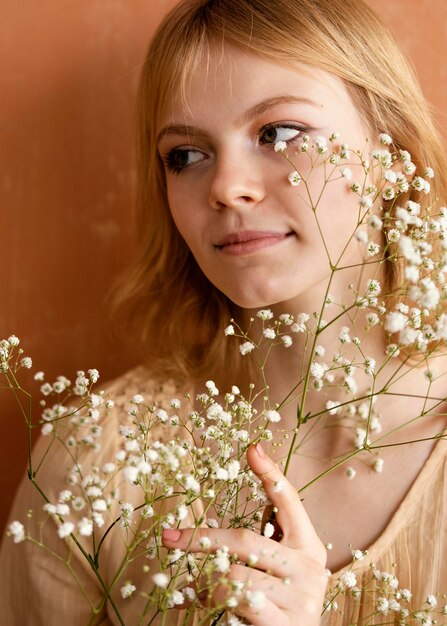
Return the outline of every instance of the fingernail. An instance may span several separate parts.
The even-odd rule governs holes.
[[[164,529],[162,532],[162,536],[163,540],[166,540],[170,542],[176,542],[180,539],[181,535],[182,534],[180,530],[176,529]]]
[[[255,445],[255,449],[257,453],[260,458],[265,459],[266,457],[266,455],[260,443],[259,442]]]

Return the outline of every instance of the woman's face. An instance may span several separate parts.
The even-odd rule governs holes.
[[[318,297],[331,272],[320,229],[332,260],[336,260],[356,227],[358,214],[358,197],[348,190],[349,183],[341,177],[328,185],[317,206],[318,225],[309,204],[308,191],[315,202],[323,185],[323,167],[317,167],[308,178],[308,185],[292,186],[287,178],[293,168],[274,147],[276,141],[287,141],[289,154],[305,179],[309,174],[309,155],[299,152],[294,156],[303,134],[328,137],[334,131],[340,132],[340,140],[352,149],[364,149],[367,133],[356,109],[341,80],[324,71],[308,67],[300,71],[274,64],[230,46],[212,50],[210,57],[200,63],[189,84],[186,102],[175,98],[163,121],[158,146],[165,168],[169,206],[176,225],[202,270],[212,283],[238,305],[245,308],[263,307],[318,293]],[[360,262],[357,244],[351,243],[343,257],[343,265]]]

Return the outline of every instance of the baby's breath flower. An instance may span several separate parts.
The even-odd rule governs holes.
[[[288,179],[292,187],[293,186],[298,186],[300,183],[302,179],[298,172],[297,171],[293,171],[288,175]]]
[[[260,591],[256,591],[248,590],[245,595],[248,605],[252,608],[256,610],[260,610],[264,607],[266,598],[264,592]]]
[[[349,168],[346,167],[342,169],[341,172],[342,177],[346,179],[347,180],[351,180],[352,178],[352,170]]]
[[[349,334],[349,328],[345,326],[343,326],[340,330],[338,334],[339,341],[343,344],[346,344],[351,343],[351,338]]]
[[[357,582],[357,581],[355,573],[351,571],[348,571],[341,575],[340,580],[342,586],[349,588],[354,588]]]
[[[382,133],[380,134],[379,135],[379,140],[382,145],[391,145],[392,143],[392,139],[390,135],[386,133]]]
[[[287,143],[283,141],[277,141],[274,145],[274,151],[277,152],[284,152],[287,148]]]
[[[365,360],[365,371],[368,375],[372,375],[374,373],[376,365],[376,360],[371,357],[367,357]]]
[[[387,234],[387,238],[389,242],[397,242],[400,238],[401,234],[400,234],[399,230],[395,229],[390,229]]]
[[[184,587],[182,591],[185,597],[188,602],[193,602],[196,600],[197,596],[195,590],[191,587]]]
[[[376,458],[373,464],[373,469],[375,473],[382,473],[383,469],[384,461],[382,458],[378,457],[379,458]]]
[[[317,136],[315,140],[315,143],[317,151],[320,154],[326,153],[328,149],[327,143],[327,139],[323,136]]]
[[[83,517],[77,524],[79,532],[82,536],[88,536],[92,535],[93,531],[93,522],[89,519],[85,517]]]
[[[377,611],[382,614],[387,615],[389,610],[389,601],[384,597],[379,597],[379,598],[377,602]]]
[[[357,230],[355,234],[355,238],[361,243],[367,243],[368,239],[367,231],[359,229],[361,230]]]
[[[10,523],[8,527],[7,534],[13,538],[14,543],[19,543],[25,540],[25,531],[24,527],[22,523],[16,520]]]
[[[402,330],[405,326],[407,324],[408,320],[407,316],[397,311],[393,311],[386,315],[384,327],[387,332],[392,333],[398,332]]]
[[[273,318],[273,312],[269,309],[261,309],[263,310],[259,310],[256,314],[256,316],[264,321],[265,321],[269,320]]]
[[[337,414],[340,410],[340,402],[328,400],[326,403],[326,410],[327,408],[329,415],[333,415]]]
[[[321,379],[324,375],[326,371],[327,368],[322,364],[315,362],[313,362],[310,367],[310,372],[311,376],[317,379]]]
[[[68,521],[63,523],[58,527],[58,531],[57,531],[60,538],[65,538],[74,532],[75,528],[74,524],[72,522]]]
[[[169,583],[169,578],[167,574],[163,572],[158,572],[152,576],[152,580],[154,584],[158,587],[163,589],[167,588],[167,587]]]
[[[276,336],[274,329],[270,328],[265,328],[263,332],[263,336],[268,339],[274,339]]]
[[[121,586],[120,592],[123,599],[129,598],[135,591],[136,589],[135,585],[129,582],[127,582],[122,588]]]
[[[356,475],[356,471],[354,468],[350,467],[349,466],[346,470],[346,476],[349,480],[353,480],[354,479]]]
[[[251,352],[255,349],[255,345],[251,342],[247,341],[245,342],[239,346],[239,348],[241,355],[245,355]]]
[[[207,550],[211,547],[211,541],[209,537],[205,536],[202,536],[199,541],[199,545],[202,549]]]
[[[292,338],[288,335],[282,335],[281,338],[282,343],[285,348],[287,348],[291,346],[293,342]]]
[[[235,334],[235,330],[233,325],[230,324],[225,328],[224,333],[226,336],[230,336]]]
[[[426,599],[426,602],[432,610],[434,608],[437,606],[437,599],[435,595],[431,594],[429,595],[428,595]]]
[[[284,487],[284,482],[280,480],[280,481],[275,482],[273,489],[273,492],[276,493],[283,491]]]
[[[374,242],[369,242],[367,247],[367,251],[369,256],[375,256],[380,250],[380,245]]]
[[[15,347],[19,345],[20,344],[20,340],[17,336],[13,335],[11,335],[7,340],[9,344],[11,347]]]
[[[29,357],[23,357],[20,362],[22,367],[29,369],[32,367],[32,359]]]
[[[350,152],[349,147],[347,144],[343,143],[340,147],[340,149],[339,154],[341,158],[345,160],[349,160],[350,158]]]
[[[280,422],[281,418],[280,414],[275,410],[268,410],[264,413],[268,421],[272,423],[276,423]]]
[[[366,196],[362,196],[360,200],[360,205],[365,208],[371,208],[372,206],[372,200],[370,197]]]
[[[269,522],[267,522],[264,527],[263,531],[263,535],[267,538],[271,538],[273,535],[275,530],[273,524],[272,524]]]
[[[218,549],[214,557],[213,561],[214,565],[219,572],[223,573],[227,572],[230,567],[230,560],[228,554],[228,548],[224,546],[222,549]]]
[[[259,558],[256,554],[252,553],[248,555],[247,564],[251,567],[255,566],[259,559]]]

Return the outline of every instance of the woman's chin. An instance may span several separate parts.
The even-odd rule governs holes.
[[[234,304],[243,309],[260,309],[271,306],[285,300],[284,294],[280,294],[272,292],[254,292],[251,290],[240,290],[230,289],[225,294]]]

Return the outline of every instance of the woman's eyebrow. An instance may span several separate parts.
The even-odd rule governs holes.
[[[192,126],[184,124],[168,124],[161,129],[157,135],[156,143],[158,144],[162,138],[171,135],[177,135],[191,137],[203,137],[207,135],[207,133]]]
[[[288,95],[282,96],[275,96],[264,100],[256,104],[243,114],[238,124],[242,126],[253,119],[262,115],[275,107],[286,104],[294,104],[307,105],[320,108],[324,106],[308,98]],[[206,132],[194,127],[184,124],[174,124],[165,125],[159,132],[157,136],[157,143],[164,137],[171,135],[191,136],[198,137],[207,136]]]
[[[314,107],[323,108],[322,104],[318,103],[313,100],[308,98],[289,95],[281,95],[265,99],[252,107],[242,116],[241,125],[242,125],[263,114],[276,106],[287,104],[300,104],[309,105]]]

